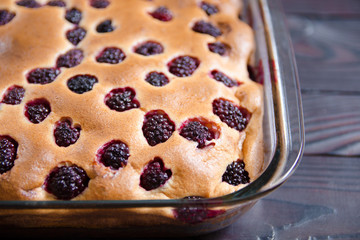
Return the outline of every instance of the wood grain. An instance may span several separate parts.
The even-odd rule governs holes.
[[[339,95],[320,93],[307,93],[306,91],[302,93],[305,123],[306,143],[305,154],[329,154],[347,156],[360,156],[360,95],[356,96],[346,95]]]
[[[305,14],[309,14],[318,16],[327,15],[342,17],[352,17],[350,16],[356,17],[360,16],[360,1],[356,0],[282,0],[282,3],[286,12],[289,13]]]
[[[360,93],[360,89],[359,85],[360,79],[360,19],[346,20],[339,19],[331,20],[323,20],[304,17],[303,16],[289,15],[288,22],[296,57],[301,85],[302,89],[315,90],[347,91],[353,93]]]

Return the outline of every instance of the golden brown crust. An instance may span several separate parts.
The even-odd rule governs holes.
[[[54,82],[45,85],[29,84],[25,77],[29,70],[41,67],[53,67],[58,56],[73,48],[72,44],[65,38],[65,33],[74,26],[64,19],[65,9],[57,7],[46,7],[31,9],[17,6],[13,1],[1,1],[0,9],[7,9],[16,13],[16,17],[9,23],[0,27],[0,93],[2,97],[7,88],[15,84],[26,88],[25,96],[20,105],[0,104],[0,135],[9,135],[19,143],[18,157],[12,170],[0,175],[0,199],[14,199],[49,200],[55,198],[43,189],[44,180],[51,170],[62,162],[70,162],[83,168],[91,179],[88,188],[75,199],[155,199],[180,198],[193,195],[205,197],[214,197],[230,193],[245,185],[233,186],[221,181],[228,164],[242,157],[252,180],[260,174],[262,166],[262,124],[263,110],[262,87],[249,79],[246,67],[249,58],[254,49],[253,33],[249,26],[237,19],[241,7],[239,1],[223,0],[207,1],[218,5],[220,12],[209,17],[198,6],[201,1],[187,0],[172,1],[164,0],[153,1],[135,0],[112,1],[107,9],[96,9],[89,6],[88,1],[68,1],[67,8],[75,7],[81,10],[84,15],[79,25],[87,30],[86,36],[77,47],[83,50],[85,57],[81,64],[73,68],[62,68],[61,73]],[[178,129],[185,120],[196,117],[203,117],[221,126],[221,134],[214,147],[198,149],[196,142],[189,141],[179,135]],[[145,113],[155,109],[163,109],[175,123],[176,129],[169,140],[153,147],[148,144],[141,130]],[[248,109],[253,114],[246,129],[240,132],[227,126],[212,112],[212,101],[218,98],[223,98]],[[101,146],[114,139],[121,140],[129,146],[130,154],[127,166],[117,171],[111,170],[96,161],[96,153]],[[162,157],[166,167],[172,169],[173,175],[165,185],[149,192],[139,186],[139,177],[145,165],[155,157]],[[104,103],[104,97],[111,89],[132,86],[142,107],[119,113],[109,109]],[[55,123],[64,117],[70,117],[74,123],[81,125],[81,135],[76,144],[61,148],[55,144],[53,133]],[[179,55],[190,55],[198,58],[201,62],[199,68],[190,77],[180,78],[168,72],[167,63]],[[51,103],[51,113],[42,123],[34,124],[24,117],[25,103],[37,98],[45,98]],[[67,79],[78,74],[94,74],[99,81],[91,91],[81,95],[71,92],[66,85]],[[96,63],[95,58],[103,48],[112,46],[121,48],[127,56],[123,62],[113,65]],[[146,57],[133,53],[133,47],[146,40],[156,41],[164,45],[164,54]],[[217,38],[204,34],[196,33],[190,29],[197,20],[207,20],[221,28],[223,35]],[[154,87],[144,81],[145,75],[152,71],[162,71],[169,77],[170,83],[162,87]],[[230,88],[210,78],[209,73],[214,68],[243,83],[238,87]],[[147,14],[160,6],[166,6],[173,14],[173,19],[169,22],[158,21]],[[229,56],[221,56],[209,51],[207,44],[217,41],[226,42],[231,48]],[[95,31],[96,25],[105,19],[111,19],[117,30],[101,35]]]

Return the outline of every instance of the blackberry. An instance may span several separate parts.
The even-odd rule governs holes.
[[[98,82],[97,78],[95,76],[89,75],[85,74],[87,75],[77,75],[71,78],[67,81],[67,85],[69,89],[75,93],[80,94],[90,91],[93,89],[94,84]]]
[[[99,8],[98,9],[109,7],[107,6],[111,3],[107,0],[90,0],[90,5],[95,8]]]
[[[196,119],[192,119],[187,121],[183,124],[183,125],[180,130],[180,135],[188,140],[197,142],[198,144],[197,148],[204,148],[206,145],[206,141],[209,141],[215,138],[216,135],[212,128],[211,130],[205,125],[211,125],[211,123],[209,122],[201,121]]]
[[[69,120],[63,120],[65,121],[60,121],[56,123],[56,126],[54,130],[54,135],[56,144],[61,147],[67,147],[75,143],[79,139],[80,135],[81,128],[79,127],[72,127],[71,125],[71,121]]]
[[[124,143],[118,140],[114,140],[108,143],[107,143],[98,151],[97,155],[98,159],[104,166],[109,167],[114,170],[117,170],[126,166],[130,155],[128,146]]]
[[[63,67],[70,68],[74,67],[80,64],[82,61],[84,57],[83,52],[81,49],[72,49],[61,55],[57,58],[56,67],[59,68]]]
[[[217,216],[224,213],[226,211],[222,210],[211,210],[207,208],[204,204],[188,205],[189,204],[183,206],[185,207],[181,207],[177,208],[173,211],[175,218],[181,221],[186,223],[193,224],[200,223],[207,219],[216,217]],[[195,200],[202,199],[202,197],[196,196],[189,196],[184,198],[184,199]]]
[[[2,100],[2,103],[13,105],[17,105],[20,104],[23,98],[25,93],[25,89],[24,88],[20,86],[15,85],[13,86],[8,88],[5,93]]]
[[[107,47],[96,57],[96,61],[100,63],[104,63],[115,64],[119,63],[125,60],[126,56],[124,52],[120,49],[115,47]]]
[[[6,136],[0,135],[0,174],[2,174],[12,169],[13,166],[17,156],[18,143],[14,139],[9,136]]]
[[[39,8],[42,6],[34,0],[21,0],[16,2],[17,5],[29,8]]]
[[[47,4],[48,6],[61,7],[66,7],[66,3],[64,1],[60,0],[51,0],[53,1],[49,1]]]
[[[222,35],[222,34],[221,30],[210,23],[202,20],[200,20],[195,23],[192,29],[192,30],[196,32],[210,35],[214,37],[217,37]]]
[[[165,74],[160,72],[155,72],[155,71],[147,74],[145,80],[146,81],[152,85],[158,87],[164,86],[165,85],[169,83],[169,79],[168,78]]]
[[[247,109],[234,105],[233,103],[227,100],[223,99],[217,99],[212,102],[213,108],[213,113],[219,117],[221,121],[225,123],[230,127],[235,129],[239,131],[241,131],[246,128],[251,116]]]
[[[168,21],[172,20],[173,17],[171,11],[165,7],[163,6],[161,6],[154,11],[150,13],[149,13],[152,17],[161,21]]]
[[[228,54],[230,47],[227,45],[223,43],[219,42],[214,42],[216,43],[209,43],[208,46],[209,50],[212,52],[219,54],[220,56],[224,56]]]
[[[51,83],[52,82],[53,82],[60,73],[60,69],[56,68],[38,68],[31,70],[26,77],[28,82],[32,84],[42,84],[42,85]]]
[[[239,82],[236,81],[232,79],[223,73],[217,70],[213,70],[212,72],[211,70],[211,77],[217,81],[221,82],[222,83],[226,86],[228,87],[239,86]]]
[[[45,181],[45,190],[50,193],[54,195],[57,199],[64,200],[69,200],[76,197],[84,191],[88,186],[90,180],[86,173],[84,169],[75,165],[70,166],[63,166],[54,168],[47,177]]]
[[[111,109],[116,111],[121,112],[135,108],[139,108],[141,106],[140,105],[139,101],[135,98],[136,93],[135,90],[129,87],[124,87],[126,88],[120,88],[114,89],[106,95],[105,100],[105,104]]]
[[[50,104],[46,99],[40,98],[42,99],[36,99],[31,101],[26,104],[25,109],[25,115],[31,123],[37,124],[45,120],[50,113],[51,113],[51,109]]]
[[[238,159],[239,160],[235,161],[228,165],[226,170],[222,177],[222,181],[232,185],[235,186],[239,185],[240,184],[246,184],[250,182],[249,174],[248,173],[245,169],[245,164],[242,160]]]
[[[179,56],[179,57],[172,59],[167,65],[169,69],[169,73],[170,72],[176,76],[181,77],[187,77],[192,75],[199,66],[200,62],[197,58],[189,56]]]
[[[215,5],[202,1],[204,2],[201,2],[200,6],[205,12],[208,16],[215,14],[219,12],[219,10]]]
[[[65,15],[65,19],[67,20],[71,23],[75,24],[79,24],[82,18],[82,12],[79,10],[75,8],[74,8],[67,10]]]
[[[0,26],[3,25],[7,24],[8,23],[15,17],[15,13],[10,12],[7,10],[0,10]]]
[[[145,56],[147,56],[159,54],[163,53],[164,49],[162,45],[159,43],[152,41],[148,41],[143,43],[142,43],[135,47],[134,51],[139,54]]]
[[[153,161],[149,162],[145,168],[144,169],[140,177],[140,186],[146,190],[149,191],[157,188],[163,185],[170,179],[172,175],[172,171],[170,169],[166,169],[165,167],[162,159],[158,157],[155,157]]]
[[[66,37],[75,47],[77,45],[85,38],[86,34],[86,30],[84,28],[76,26],[75,28],[68,31],[67,30]]]
[[[144,136],[150,146],[154,146],[161,143],[165,142],[170,138],[172,134],[175,130],[175,125],[174,123],[164,111],[160,110],[152,110],[145,115],[145,118],[142,129]]]
[[[115,28],[112,25],[112,21],[110,20],[106,20],[98,24],[97,28],[96,26],[96,31],[99,33],[105,33],[114,31]]]

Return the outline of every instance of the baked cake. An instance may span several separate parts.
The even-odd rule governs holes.
[[[241,11],[241,2],[236,0],[62,0],[47,1],[35,0],[1,0],[0,8],[0,200],[99,200],[172,199],[222,196],[238,190],[253,180],[261,173],[263,164],[262,132],[263,98],[262,86],[250,79],[247,66],[254,51],[254,38],[252,29],[237,17]]]

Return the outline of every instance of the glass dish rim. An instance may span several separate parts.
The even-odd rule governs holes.
[[[297,108],[299,117],[297,121],[299,129],[300,146],[297,150],[297,155],[290,168],[277,179],[268,188],[262,189],[269,182],[275,171],[272,167],[276,160],[284,149],[279,149],[279,138],[276,139],[276,149],[268,167],[257,179],[238,191],[222,196],[214,198],[190,199],[170,199],[148,200],[87,200],[65,201],[60,200],[44,201],[32,201],[28,200],[22,201],[0,201],[0,209],[17,209],[21,210],[26,209],[86,209],[93,208],[98,209],[121,208],[138,208],[177,207],[185,205],[195,205],[204,204],[209,207],[226,206],[235,205],[255,200],[264,196],[281,186],[293,173],[298,165],[303,154],[305,142],[305,137],[303,115],[299,82],[293,50],[291,46],[289,37],[285,31],[276,31],[289,40],[289,52],[290,50],[289,60],[292,64],[293,68],[293,75],[291,79],[295,84],[295,95],[297,98],[297,106],[292,106]],[[274,26],[272,22],[272,12],[274,11],[269,5],[269,0],[245,0],[245,4],[250,4],[253,8],[257,8],[264,25],[268,51],[270,51],[273,59],[268,58],[269,62],[265,64],[269,64],[272,59],[276,64],[277,62],[278,53],[276,47],[276,41],[274,38]],[[284,76],[278,75],[274,77],[278,79],[277,86],[284,81]],[[273,6],[280,6],[278,0],[271,0]],[[281,133],[277,133],[277,137],[281,137]],[[275,71],[279,74],[279,71]]]

